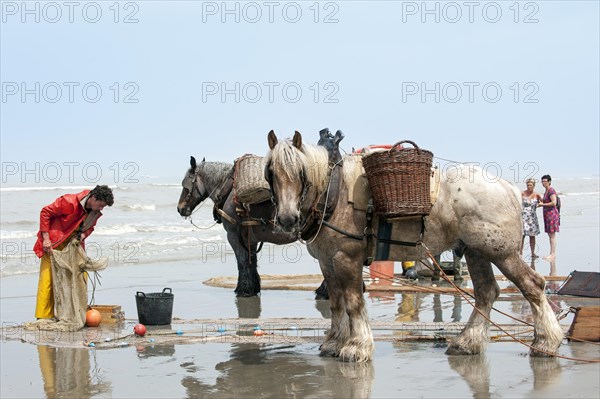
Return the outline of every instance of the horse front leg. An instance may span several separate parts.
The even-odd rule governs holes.
[[[336,277],[342,289],[344,299],[343,303],[346,323],[342,324],[341,334],[342,340],[339,342],[343,344],[338,356],[344,361],[363,362],[371,360],[374,350],[374,341],[365,304],[363,290],[362,267],[362,257],[358,256],[353,256],[340,250],[334,257],[333,262]]]
[[[480,353],[484,350],[487,343],[488,335],[490,313],[494,302],[500,294],[500,289],[493,274],[491,262],[484,258],[479,254],[473,251],[468,251],[465,255],[469,272],[473,283],[475,300],[475,305],[479,311],[474,309],[466,325],[457,338],[453,339],[450,343],[446,352],[449,355],[472,355]]]
[[[342,333],[345,329],[344,326],[348,324],[347,316],[345,312],[344,298],[341,287],[335,277],[335,273],[333,269],[333,262],[329,259],[319,258],[319,263],[324,279],[324,284],[328,287],[328,291],[331,295],[329,299],[329,303],[331,314],[331,323],[330,328],[326,335],[323,343],[319,348],[322,356],[331,356],[335,357],[339,356],[340,351],[343,346],[344,337]]]
[[[327,283],[324,279],[321,284],[315,291],[315,299],[318,300],[327,300],[329,299],[329,295],[327,287]]]

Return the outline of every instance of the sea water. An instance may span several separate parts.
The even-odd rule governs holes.
[[[154,183],[144,182],[136,184],[112,185],[115,201],[113,207],[106,207],[92,235],[86,239],[87,253],[92,258],[108,257],[110,267],[184,261],[192,260],[202,263],[218,263],[227,266],[228,274],[236,274],[235,257],[228,243],[222,226],[213,220],[213,203],[208,199],[196,209],[190,219],[184,219],[178,213],[176,208],[182,188],[179,182]],[[585,271],[599,271],[600,196],[599,181],[597,177],[554,179],[553,184],[562,199],[561,230],[557,237],[557,259],[552,265],[539,259],[536,266],[542,274],[566,275],[574,270]],[[60,195],[78,192],[92,186],[53,186],[47,185],[0,187],[1,208],[0,229],[1,251],[0,276],[5,277],[20,274],[36,273],[39,268],[39,260],[32,251],[39,225],[39,215],[42,207],[53,202]],[[318,273],[318,266],[299,242],[284,246],[266,245],[259,257],[259,264],[264,272],[284,274]],[[537,238],[537,253],[542,256],[548,254],[549,248],[548,237],[543,231],[542,209],[538,209],[538,216],[542,232]],[[529,262],[529,245],[526,239],[524,257]],[[294,264],[294,268],[287,268],[280,261]],[[303,269],[297,267],[302,264],[309,265]]]

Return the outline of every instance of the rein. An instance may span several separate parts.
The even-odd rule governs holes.
[[[333,228],[326,220],[333,212],[337,203],[337,199],[339,191],[339,181],[336,188],[335,197],[332,206],[328,206],[330,192],[333,173],[335,172],[335,168],[341,166],[343,159],[341,159],[329,167],[327,189],[325,192],[324,202],[320,203],[323,197],[322,193],[315,201],[313,206],[309,209],[312,216],[316,215],[318,217],[308,218],[303,228],[298,234],[298,240],[302,243],[307,245],[314,242],[321,230],[323,224],[343,234],[351,236],[349,234],[340,229]],[[301,208],[310,184],[304,184],[303,192],[299,206],[299,210]],[[318,226],[317,230],[308,242],[304,240],[303,235],[305,236],[314,230],[315,222]],[[323,212],[318,209],[320,204],[322,204]],[[308,224],[311,219],[312,223]],[[320,221],[318,220],[320,215]]]

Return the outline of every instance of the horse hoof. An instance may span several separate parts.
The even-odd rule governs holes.
[[[239,292],[234,292],[236,293],[236,297],[241,298],[253,297],[258,296],[258,293]]]
[[[530,348],[529,355],[532,357],[554,357],[554,354],[550,353],[546,351],[540,351],[533,348]]]
[[[336,344],[324,342],[319,348],[320,352],[320,356],[338,357],[339,355],[338,351],[336,349],[335,345]]]
[[[445,353],[447,355],[456,356],[460,356],[473,355],[478,354],[478,353],[471,351],[465,349],[465,348],[453,345],[449,345]]]

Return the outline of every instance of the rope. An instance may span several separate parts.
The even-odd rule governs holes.
[[[399,280],[397,283],[404,286],[409,286],[415,289],[415,291],[427,293],[440,294],[448,294],[446,293],[413,284],[407,284]],[[524,320],[516,318],[516,317],[500,310],[494,307],[491,308],[491,309],[511,319],[531,327],[534,327],[534,325]],[[370,274],[375,274],[381,280],[395,282],[394,278],[375,270],[371,270],[369,266],[364,266],[365,269],[369,269]],[[589,341],[580,339],[568,335],[564,338],[574,341],[600,346],[600,342]],[[556,318],[560,321],[567,317],[569,313],[574,313],[575,309],[572,307],[566,310],[562,310],[563,313]],[[454,288],[458,291],[474,299],[473,295],[459,287],[455,286]],[[419,262],[431,270],[432,270],[431,266],[421,260]],[[449,277],[444,273],[442,276],[444,280],[449,282]],[[530,333],[535,330],[527,330],[517,334],[525,334]],[[502,334],[491,338],[494,339],[498,339],[502,338]]]
[[[431,257],[432,257],[433,263],[440,269],[442,277],[454,287],[457,292],[477,311],[488,321],[502,332],[513,339],[514,341],[519,342],[531,348],[533,347],[516,338],[515,335],[531,333],[533,330],[524,331],[517,334],[511,334],[502,329],[502,328],[487,317],[464,296],[468,296],[473,299],[474,299],[473,295],[465,291],[461,288],[455,285],[435,260],[432,256],[430,252],[426,254]],[[534,328],[534,325],[504,312],[494,307],[490,308],[509,318]],[[416,291],[430,293],[441,293],[436,290],[425,287],[397,282],[400,284],[413,287]],[[579,359],[566,357],[563,356],[542,351],[536,348],[533,349],[553,356],[570,360],[589,362],[600,362],[597,360]],[[364,266],[367,270],[368,268],[372,274],[378,275],[380,279],[394,282],[394,278],[375,270],[370,270],[370,267]],[[600,343],[588,341],[572,337],[573,336],[566,336],[565,338],[576,341],[596,345],[600,345]],[[559,321],[565,318],[570,313],[575,311],[572,307],[561,315],[557,317]],[[491,338],[496,340],[501,339],[503,335],[499,335]],[[425,266],[431,270],[431,266],[421,261],[420,262]]]
[[[328,200],[330,190],[331,182],[331,175],[333,171],[343,160],[343,158],[330,167],[330,174],[327,187],[325,200],[324,205],[324,209],[321,216],[321,221],[319,222],[319,226],[317,232],[311,240],[307,242],[302,239],[300,232],[298,235],[298,241],[305,245],[310,245],[315,241],[319,234],[321,230],[325,216]]]
[[[203,230],[207,230],[213,228],[217,223],[216,221],[211,225],[207,227],[202,227],[195,224],[192,219],[192,215],[202,208],[204,206],[205,202],[204,200],[197,205],[188,217],[190,219],[190,223],[195,227],[198,229]],[[212,195],[215,191],[217,188],[216,186],[209,194],[207,197],[212,199]],[[194,185],[196,184],[194,180]]]
[[[92,287],[92,291],[90,300],[88,305],[91,306],[95,304],[95,296],[96,284],[101,285],[101,284],[100,280],[101,276],[97,271],[93,271],[93,276],[90,280]],[[89,273],[84,271],[84,275],[86,275],[89,277]],[[83,277],[85,280],[85,276]]]
[[[475,164],[478,162],[470,161],[458,161],[442,158],[438,156],[435,156],[432,158],[436,159],[452,163],[459,164],[468,164],[472,163]]]
[[[518,318],[512,315],[498,309],[492,306],[491,310],[493,310],[500,314],[513,320],[529,326],[534,327],[534,325],[524,320]],[[475,299],[473,295],[452,283],[447,275],[442,271],[441,275],[444,280],[451,283],[454,288],[458,291],[463,293],[463,294],[468,296],[472,299]],[[424,265],[432,271],[434,271],[434,269],[420,259],[420,263]],[[441,270],[441,266],[436,264]]]
[[[200,226],[196,225],[190,217],[190,223],[195,227],[200,230],[207,230],[212,228],[217,224],[216,220],[212,225],[206,227],[204,226]]]
[[[434,257],[428,249],[424,244],[422,244],[426,251],[427,251],[426,255],[430,258],[434,265],[439,269],[441,274],[457,291],[466,302],[485,319],[491,324],[497,328],[509,337],[525,346],[538,352],[546,354],[546,355],[563,359],[583,362],[596,363],[600,363],[600,359],[589,359],[573,358],[565,356],[559,355],[555,353],[548,352],[534,347],[518,338],[514,335],[505,330],[496,323],[491,320],[468,299],[466,295],[463,294],[462,290],[457,287],[453,282],[448,279],[440,265],[436,261]]]

